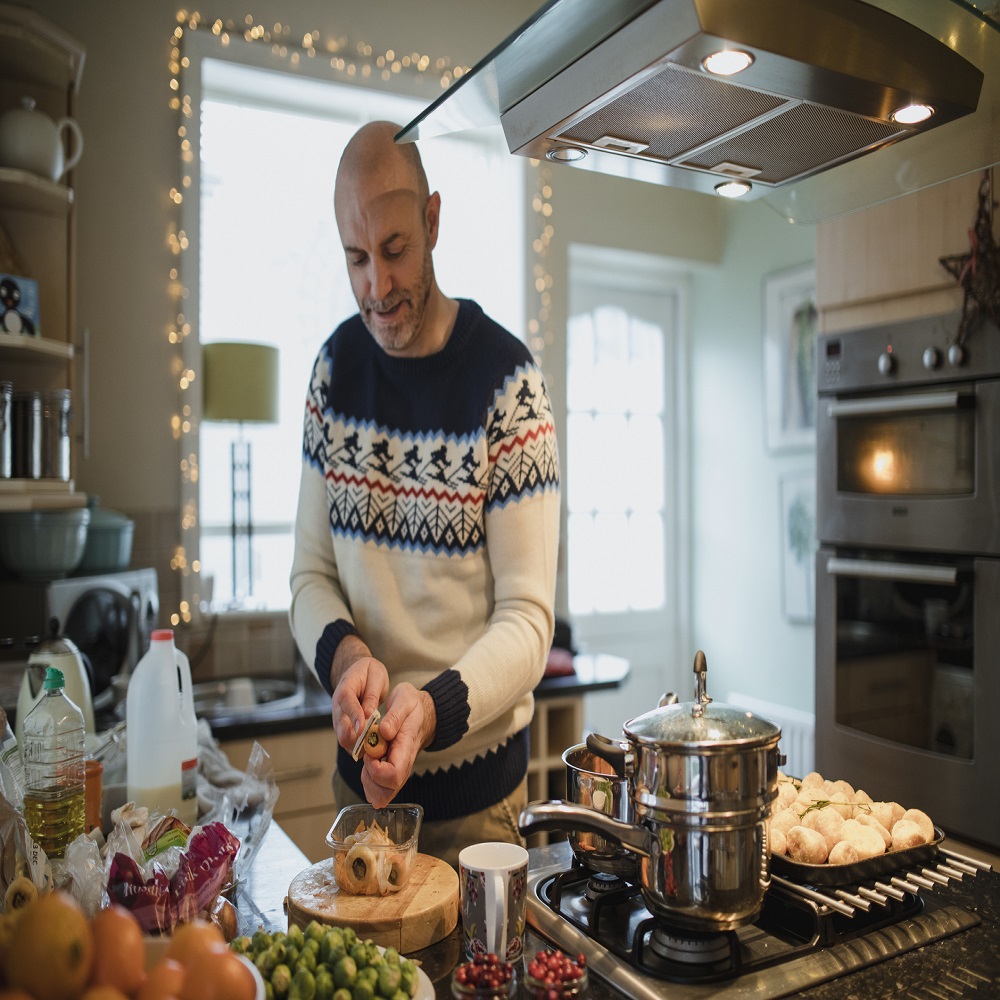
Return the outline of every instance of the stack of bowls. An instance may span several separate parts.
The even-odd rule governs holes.
[[[82,508],[19,511],[0,513],[0,561],[7,570],[24,579],[31,580],[47,580],[65,577],[76,569],[84,555],[90,518],[90,510]]]

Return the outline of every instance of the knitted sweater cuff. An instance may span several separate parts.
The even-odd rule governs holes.
[[[469,729],[468,722],[470,711],[468,687],[458,671],[449,668],[426,684],[423,689],[431,696],[435,706],[437,724],[433,741],[425,748],[429,751],[439,751],[455,745]]]
[[[314,670],[321,685],[332,698],[333,690],[330,681],[331,666],[335,652],[341,641],[348,635],[359,635],[353,624],[343,619],[339,619],[325,626],[322,634],[317,642],[314,665]]]

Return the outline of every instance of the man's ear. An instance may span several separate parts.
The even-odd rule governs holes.
[[[439,193],[435,191],[429,197],[425,206],[425,228],[428,238],[430,249],[434,250],[438,238],[439,228],[441,198]]]

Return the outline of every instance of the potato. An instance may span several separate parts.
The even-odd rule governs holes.
[[[873,828],[862,824],[854,819],[844,820],[842,831],[844,839],[854,846],[860,860],[878,856],[885,853],[886,845],[881,835]]]
[[[770,826],[771,830],[780,830],[784,835],[793,826],[800,825],[801,818],[798,812],[793,809],[785,809],[771,817]]]
[[[823,836],[827,846],[827,851],[831,850],[835,844],[843,839],[842,832],[844,818],[834,807],[830,806],[804,814],[802,825],[814,830]]]
[[[855,818],[857,822],[875,829],[883,839],[886,851],[890,848],[892,841],[892,837],[889,831],[876,819],[872,816],[867,814],[858,814]]]
[[[827,860],[828,850],[825,839],[821,834],[816,831],[803,826],[794,826],[786,833],[786,851],[793,860],[804,863],[813,864],[822,864]]]
[[[924,833],[914,820],[900,819],[893,827],[891,833],[892,850],[903,850],[927,843]]]
[[[769,833],[769,849],[771,854],[784,855],[787,849],[786,840],[784,832],[779,829],[772,829]]]
[[[900,819],[914,822],[920,830],[924,838],[924,843],[929,843],[935,839],[935,833],[933,823],[927,814],[920,810],[915,808],[911,808],[904,811]]]
[[[859,858],[856,848],[849,841],[843,840],[834,845],[830,852],[828,860],[830,864],[838,865],[841,864],[851,864],[857,862]]]

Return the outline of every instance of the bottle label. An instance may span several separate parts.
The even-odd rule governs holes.
[[[14,740],[8,745],[4,746],[0,753],[0,764],[5,765],[9,770],[15,782],[15,788],[23,789],[24,782],[23,769],[18,744]]]
[[[181,767],[181,785],[182,799],[187,800],[197,797],[197,774],[198,758],[194,757],[183,761]]]

